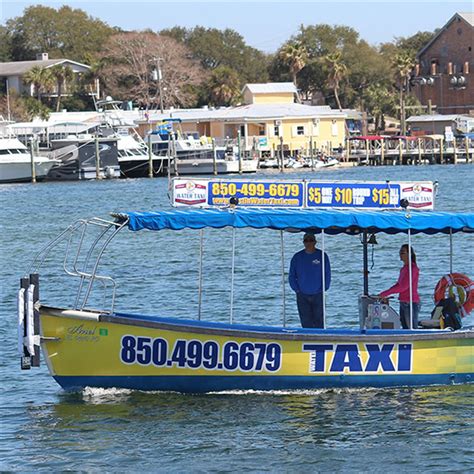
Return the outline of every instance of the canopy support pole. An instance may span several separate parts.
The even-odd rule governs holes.
[[[411,239],[411,231],[412,230],[408,229],[408,258],[409,266],[408,264],[409,276],[409,299],[410,303],[409,310],[409,329],[413,329],[413,296],[412,273],[412,262]]]
[[[322,253],[322,284],[323,314],[323,328],[326,328],[326,303],[325,288],[326,284],[325,271],[325,234],[324,229],[321,229]]]
[[[367,232],[368,231],[364,230],[362,235],[363,239],[362,238],[363,248],[363,294],[367,297],[369,293],[368,274],[369,276],[368,265],[368,245]]]
[[[231,283],[230,304],[230,324],[233,324],[233,313],[234,291],[234,284],[235,262],[235,227],[233,227],[232,230],[232,253],[231,274]]]
[[[453,238],[452,229],[451,227],[449,232],[450,242],[450,274],[454,273],[453,272]]]
[[[201,320],[202,297],[203,277],[203,245],[204,231],[202,228],[200,231],[200,250],[199,254],[200,258],[199,271],[199,280],[198,301],[198,320]]]
[[[283,302],[282,313],[283,327],[286,327],[286,305],[285,282],[285,260],[284,245],[284,241],[283,230],[280,231],[281,250],[281,254],[282,274],[282,294]]]

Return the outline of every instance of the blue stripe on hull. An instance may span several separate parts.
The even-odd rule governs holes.
[[[198,393],[231,390],[293,390],[346,387],[386,387],[403,386],[446,385],[456,383],[468,383],[474,381],[474,373],[464,374],[400,375],[332,376],[307,377],[303,376],[224,376],[220,377],[212,376],[89,376],[54,376],[55,379],[64,390],[79,390],[85,387],[114,388],[121,388],[141,390],[173,391],[191,393]]]

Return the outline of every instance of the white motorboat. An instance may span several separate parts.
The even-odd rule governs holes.
[[[340,163],[338,159],[331,157],[327,157],[329,158],[326,158],[315,160],[314,164],[314,168],[318,169],[323,168],[332,167],[337,165]]]
[[[27,147],[11,133],[8,128],[9,122],[0,123],[0,183],[28,182],[32,180],[32,170],[31,155]],[[42,156],[34,156],[35,175],[37,180],[41,180],[45,178],[52,166],[57,163],[57,160]]]

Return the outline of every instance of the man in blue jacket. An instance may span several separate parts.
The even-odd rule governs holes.
[[[304,249],[296,253],[291,260],[289,275],[289,283],[291,287],[296,293],[297,305],[302,327],[307,328],[324,328],[323,313],[323,288],[322,251],[316,248],[316,239],[314,234],[305,232],[303,240],[304,244]],[[326,253],[324,255],[324,274],[325,292],[330,288],[331,272],[329,259]]]

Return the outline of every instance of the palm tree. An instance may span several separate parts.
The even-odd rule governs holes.
[[[105,65],[105,60],[97,59],[90,55],[86,55],[86,63],[89,65],[90,69],[86,72],[78,74],[78,82],[80,87],[96,97],[96,101],[100,99],[100,81],[102,78],[103,69]]]
[[[415,64],[414,58],[407,51],[403,51],[396,54],[393,59],[392,63],[395,68],[396,72],[397,81],[399,86],[400,102],[400,120],[401,130],[402,136],[406,134],[405,114],[405,110],[404,103],[405,102],[404,95],[407,87],[410,74]]]
[[[307,51],[305,47],[301,42],[297,41],[293,41],[285,44],[280,50],[278,54],[280,59],[289,69],[292,76],[292,80],[296,87],[297,75],[306,65],[308,59],[308,55]]]
[[[48,89],[54,84],[54,79],[52,75],[50,70],[39,66],[34,66],[33,68],[26,72],[23,77],[23,81],[27,84],[33,84],[36,94],[37,98],[41,103],[41,93],[43,89]]]
[[[240,84],[237,72],[228,66],[218,66],[212,73],[208,84],[210,100],[214,105],[232,105],[240,98]]]
[[[375,83],[369,85],[364,92],[365,105],[374,118],[376,133],[379,133],[384,127],[384,121],[385,114],[392,112],[394,110],[396,102],[396,95],[384,84]]]
[[[341,81],[347,76],[348,70],[347,66],[342,62],[342,53],[339,51],[335,51],[337,52],[327,54],[323,59],[323,61],[329,69],[328,78],[328,85],[333,89],[336,102],[340,111],[342,108],[339,97],[338,93]]]
[[[63,86],[73,79],[74,75],[73,71],[70,66],[58,65],[53,66],[50,70],[52,75],[56,80],[57,88],[57,93],[56,112],[58,112],[60,108]]]

